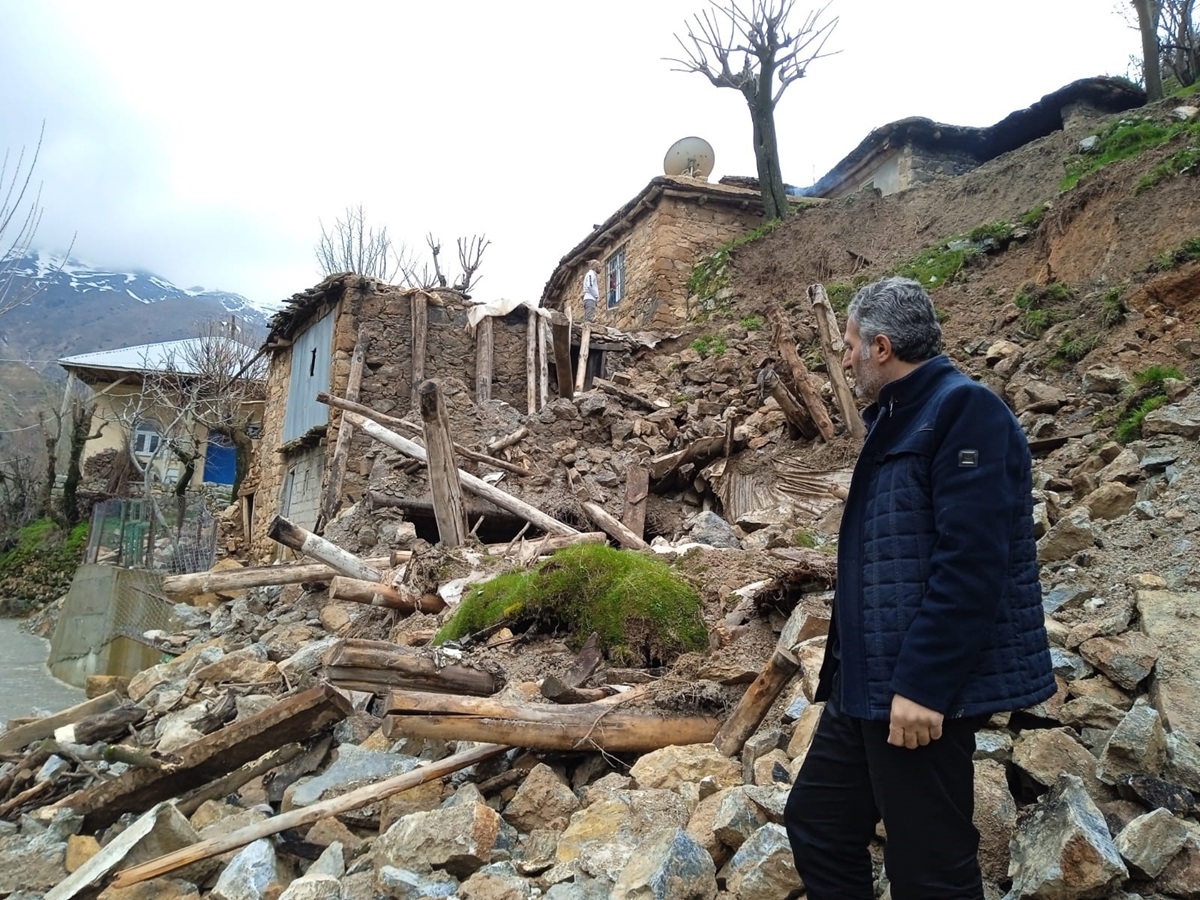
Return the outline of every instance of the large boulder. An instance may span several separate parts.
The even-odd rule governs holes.
[[[667,828],[654,834],[640,845],[617,879],[611,894],[612,900],[712,900],[718,893],[715,864],[708,853],[681,828]]]
[[[1200,721],[1200,620],[1194,612],[1200,608],[1200,593],[1179,594],[1158,590],[1137,591],[1137,605],[1141,629],[1155,644],[1159,654],[1150,691],[1154,705],[1164,717],[1166,726],[1173,731],[1194,731]]]

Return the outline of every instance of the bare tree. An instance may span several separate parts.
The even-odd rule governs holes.
[[[40,153],[44,132],[44,123],[37,142],[31,153],[23,146],[13,162],[10,151],[6,150],[0,165],[0,316],[29,301],[31,294],[17,280],[19,262],[27,256],[41,219],[40,186],[33,185],[32,178]]]
[[[338,218],[331,230],[321,224],[321,235],[315,251],[322,274],[327,275],[343,272],[350,272],[379,279],[390,283],[412,263],[405,245],[394,246],[386,227],[378,229],[367,225],[365,213],[361,204],[356,207],[347,207],[344,218]]]
[[[796,0],[750,0],[750,12],[743,11],[734,0],[723,6],[714,1],[711,8],[695,15],[687,27],[686,38],[674,35],[684,52],[684,59],[667,59],[679,65],[674,71],[702,73],[714,86],[738,90],[747,102],[752,120],[755,156],[766,217],[781,218],[789,211],[780,165],[774,111],[787,87],[807,74],[809,64],[822,57],[825,44],[839,19],[821,20],[830,3],[808,13],[795,31],[787,24]]]
[[[454,288],[466,295],[472,286],[479,281],[475,276],[480,264],[483,253],[490,244],[485,235],[475,235],[468,239],[461,237],[457,239],[458,257],[463,276],[455,283]]]
[[[1150,103],[1164,97],[1164,79],[1169,76],[1181,86],[1193,85],[1200,76],[1200,38],[1196,23],[1196,0],[1129,0],[1129,6],[1117,7],[1123,12],[1132,6],[1135,11],[1142,47],[1141,62],[1144,86]]]
[[[1158,25],[1161,9],[1160,0],[1131,0],[1137,14],[1142,45],[1143,79],[1148,101],[1152,102],[1163,99],[1163,89],[1158,38]]]
[[[449,287],[466,295],[478,282],[480,277],[476,274],[481,264],[482,255],[491,242],[482,233],[467,238],[461,237],[457,239],[457,245],[460,274],[451,285],[441,265],[441,241],[430,232],[425,239],[430,252],[430,260],[422,263],[418,271],[416,260],[408,260],[399,273],[399,283],[427,290]]]

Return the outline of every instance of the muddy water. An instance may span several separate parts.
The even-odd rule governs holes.
[[[19,620],[0,617],[0,724],[12,718],[34,715],[39,711],[56,712],[84,700],[84,692],[51,676],[46,666],[49,648],[48,641],[21,630]]]

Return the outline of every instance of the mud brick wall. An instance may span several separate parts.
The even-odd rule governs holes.
[[[594,252],[602,265],[599,274],[601,293],[596,319],[599,323],[625,330],[672,327],[688,319],[687,284],[694,266],[700,258],[760,225],[763,217],[754,212],[718,202],[698,203],[694,200],[667,195],[649,212],[637,221],[623,239]],[[620,247],[626,248],[626,294],[615,308],[607,309],[605,264]],[[587,263],[579,263],[562,297],[552,299],[548,305],[566,309],[570,307],[576,322],[583,318],[582,283]]]

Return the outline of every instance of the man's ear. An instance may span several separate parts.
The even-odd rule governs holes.
[[[873,340],[872,355],[877,356],[880,363],[885,363],[894,356],[892,344],[889,337],[884,334],[877,334]]]

